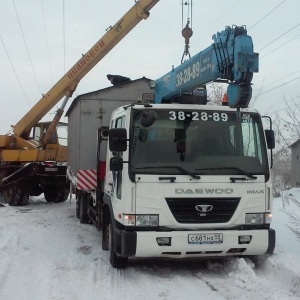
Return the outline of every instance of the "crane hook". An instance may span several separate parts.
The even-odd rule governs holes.
[[[191,56],[189,50],[190,47],[189,44],[190,39],[193,34],[193,32],[191,28],[189,26],[190,22],[188,19],[186,26],[183,28],[182,33],[183,38],[184,36],[185,41],[185,45],[183,54],[181,62],[182,64],[184,61],[184,57],[187,56],[190,58],[191,58]]]

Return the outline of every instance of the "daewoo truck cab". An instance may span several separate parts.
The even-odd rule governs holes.
[[[109,136],[109,149],[106,161],[111,161],[107,166],[104,193],[104,204],[110,212],[110,221],[114,239],[122,257],[141,256],[161,256],[182,257],[224,255],[255,255],[273,252],[275,244],[275,232],[270,227],[272,203],[271,181],[265,134],[260,116],[255,110],[243,109],[238,113],[230,108],[221,106],[187,105],[178,104],[154,105],[134,105],[116,110],[113,114]],[[272,147],[272,138],[268,147]]]

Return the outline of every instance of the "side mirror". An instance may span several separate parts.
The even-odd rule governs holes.
[[[110,151],[115,152],[123,152],[127,150],[127,134],[126,129],[122,128],[114,128],[109,130],[109,147]]]
[[[114,172],[118,172],[123,170],[123,159],[119,157],[111,157],[110,162],[110,170]]]
[[[265,129],[265,133],[267,144],[268,149],[274,149],[275,147],[275,135],[273,130],[268,130],[270,129],[266,130]]]

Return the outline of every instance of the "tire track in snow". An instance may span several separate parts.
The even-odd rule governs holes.
[[[199,262],[199,260],[156,259],[137,259],[130,263],[130,274],[126,272],[126,280],[131,277],[131,281],[138,283],[138,289],[134,292],[142,299],[159,299],[163,300],[194,299],[203,299],[204,294],[206,300],[222,300],[226,299],[218,290],[208,285],[202,280],[200,280],[192,274],[191,269],[195,272],[201,270],[205,270],[206,262]],[[145,292],[150,290],[151,294],[145,294]]]
[[[258,268],[256,273],[258,277],[265,279],[268,282],[275,282],[276,287],[286,291],[286,295],[288,295],[289,299],[300,299],[300,262],[298,257],[295,257],[294,260],[293,265],[289,265],[287,261],[283,262],[285,259],[285,255],[275,255],[270,256],[264,264]]]
[[[0,251],[0,291],[5,284],[8,277],[14,261],[14,258],[18,243],[19,238],[17,232],[13,229],[10,228],[9,231],[3,224],[0,228],[0,238],[1,242]],[[6,254],[9,253],[9,255]]]
[[[215,263],[212,261],[208,263],[208,269],[197,272],[191,271],[192,275],[203,281],[213,289],[215,289],[227,299],[245,299],[286,300],[300,299],[299,286],[299,276],[295,274],[291,274],[290,270],[285,270],[277,264],[278,275],[277,279],[271,271],[268,275],[265,270],[261,272],[261,268],[256,269],[254,263],[248,259],[240,258],[231,258],[227,259],[224,259],[222,263]],[[283,282],[281,280],[289,273],[289,278]],[[268,260],[263,264],[266,265],[271,264]],[[275,278],[276,284],[273,283]]]
[[[114,299],[120,299],[118,300],[126,299],[126,289],[124,277],[124,272],[127,272],[123,269],[113,269],[111,266],[112,271],[110,272],[109,273],[109,282],[108,287],[110,290],[110,298],[106,298],[105,300]]]

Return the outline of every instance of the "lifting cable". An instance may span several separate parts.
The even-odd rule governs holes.
[[[191,56],[189,50],[190,46],[189,45],[189,41],[192,35],[193,35],[192,26],[192,0],[184,1],[182,0],[182,4],[181,2],[182,8],[182,36],[183,36],[185,40],[185,44],[184,51],[182,56],[181,63],[185,62],[187,59],[191,58]],[[187,8],[186,19],[187,19],[185,27],[183,27],[184,25],[184,11],[186,6]]]

